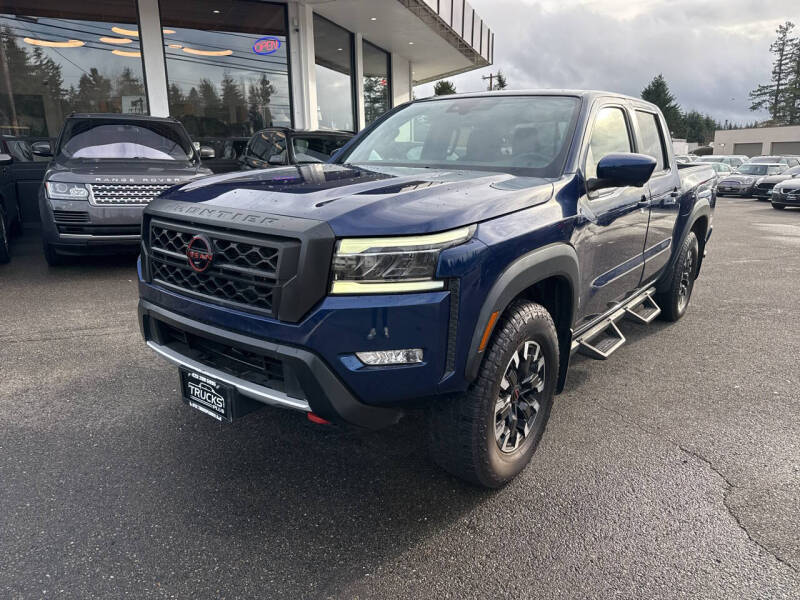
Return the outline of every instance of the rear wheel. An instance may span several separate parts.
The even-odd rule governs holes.
[[[657,294],[656,300],[662,310],[661,315],[664,320],[671,321],[677,321],[685,314],[690,301],[699,262],[699,244],[695,231],[690,231],[682,245],[670,278],[669,287],[665,292]]]
[[[466,393],[438,401],[430,410],[430,446],[433,458],[442,467],[456,476],[478,485],[493,488],[502,486],[524,469],[534,453],[546,427],[555,390],[559,365],[558,342],[553,320],[545,308],[538,304],[520,301],[513,304],[502,317],[496,328],[477,378]]]
[[[4,264],[10,262],[11,256],[10,241],[9,239],[10,235],[6,223],[6,216],[1,206],[0,207],[0,264]]]
[[[782,210],[786,208],[786,206],[782,204],[780,204],[772,203],[772,207],[777,210]]]

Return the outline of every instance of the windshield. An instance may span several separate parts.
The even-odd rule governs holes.
[[[545,96],[494,96],[473,98],[457,98],[413,103],[387,118],[361,140],[342,160],[359,165],[382,165],[499,171],[531,176],[558,177],[561,173],[578,112],[579,100],[573,97]]]
[[[58,154],[69,159],[140,159],[182,161],[191,160],[194,154],[191,142],[180,125],[155,121],[125,122],[109,119],[70,119],[65,123]]]
[[[292,140],[295,160],[298,164],[327,162],[330,158],[333,152],[346,144],[350,138],[338,136],[301,136],[293,135]]]
[[[726,173],[731,171],[730,167],[728,165],[721,163],[714,162],[709,165],[717,172],[726,172]]]
[[[781,172],[782,168],[779,166],[772,166],[764,164],[756,164],[748,163],[739,167],[738,171],[740,174],[751,175],[758,175],[777,174]]]
[[[748,163],[774,163],[781,162],[779,157],[771,156],[767,156],[763,157],[756,157],[749,159]]]

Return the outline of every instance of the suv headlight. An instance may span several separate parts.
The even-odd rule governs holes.
[[[75,183],[51,182],[46,182],[45,186],[48,198],[52,199],[69,200],[84,200],[89,198],[89,189],[85,184]]]
[[[754,182],[754,178],[752,177],[748,177],[744,178],[744,183],[746,184],[750,184]]]
[[[429,235],[377,238],[346,238],[338,241],[333,261],[333,279],[331,294],[358,294],[411,292],[444,289],[444,281],[434,279],[440,252],[444,249],[460,244],[470,239],[476,229],[472,226]]]

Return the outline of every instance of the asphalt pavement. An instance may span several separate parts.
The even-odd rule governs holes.
[[[16,243],[13,263],[0,267],[0,598],[634,598],[800,598],[800,210],[774,211],[767,203],[725,197],[718,202],[713,239],[687,316],[677,324],[622,325],[629,342],[605,363],[575,357],[566,392],[556,399],[547,431],[530,467],[506,488],[492,493],[475,489],[438,470],[425,454],[423,418],[413,415],[386,432],[361,433],[314,425],[298,413],[264,409],[230,425],[217,423],[177,400],[177,371],[145,348],[136,326],[136,267],[130,259],[89,259],[58,269],[46,267],[35,230]]]

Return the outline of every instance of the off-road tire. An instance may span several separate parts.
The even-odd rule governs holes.
[[[664,320],[673,322],[682,318],[689,306],[699,263],[699,243],[695,231],[690,231],[684,240],[672,271],[669,276],[669,288],[665,291],[656,295],[656,301],[661,309],[660,317]]]
[[[436,400],[429,412],[429,442],[432,458],[443,468],[459,478],[483,487],[496,488],[508,482],[526,467],[537,447],[547,423],[556,386],[559,367],[558,339],[552,317],[542,305],[526,301],[515,301],[503,314],[496,326],[477,377],[466,393]],[[511,454],[501,451],[496,435],[496,404],[500,396],[500,387],[515,354],[530,341],[536,343],[544,360],[543,387],[537,394],[539,406],[529,432]]]

